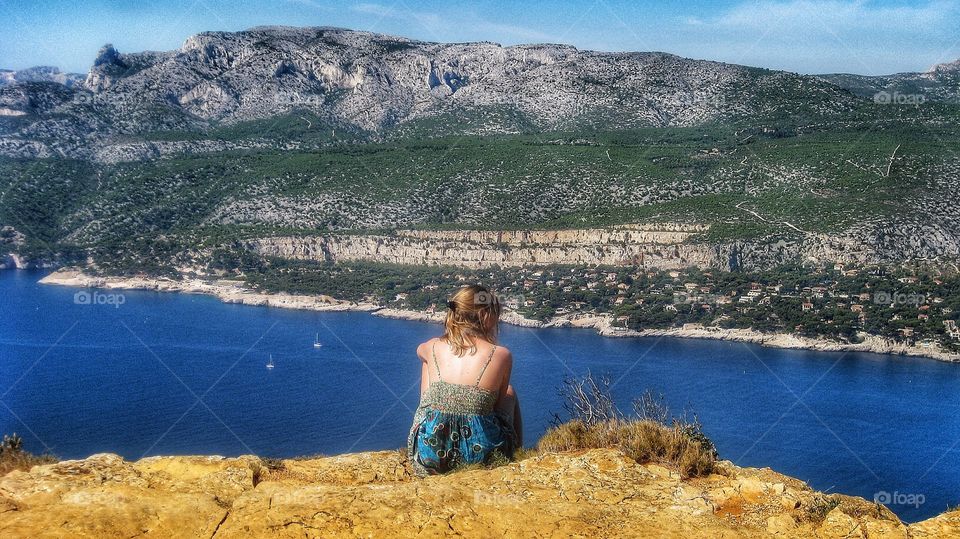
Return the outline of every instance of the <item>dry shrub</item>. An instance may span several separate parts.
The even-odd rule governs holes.
[[[611,383],[608,377],[604,376],[596,378],[590,373],[581,378],[566,377],[559,391],[559,395],[563,398],[563,406],[570,417],[575,418],[588,425],[616,420],[622,418],[622,414],[616,406],[610,392]],[[554,413],[554,424],[558,425],[564,422]]]
[[[538,443],[537,450],[543,452],[575,451],[597,448],[612,448],[620,450],[629,457],[641,463],[655,462],[675,468],[682,478],[701,476],[712,472],[717,461],[712,445],[706,446],[692,437],[678,424],[668,426],[649,420],[635,419],[622,419],[589,425],[579,420],[572,420],[549,430]]]
[[[58,462],[56,458],[50,455],[34,455],[22,449],[22,438],[15,433],[9,436],[5,434],[0,442],[0,477],[14,470],[21,470],[26,471],[36,465]]]
[[[705,475],[713,471],[718,460],[715,446],[705,434],[695,414],[691,421],[685,412],[681,417],[672,418],[662,396],[647,391],[633,403],[636,418],[627,418],[617,409],[610,392],[611,385],[607,377],[596,379],[590,373],[583,378],[565,380],[560,392],[565,401],[564,406],[571,419],[565,422],[555,415],[554,426],[541,439],[537,446],[537,451],[575,451],[596,448],[618,448],[632,459],[642,463],[655,462],[674,467],[683,478]]]
[[[832,510],[840,505],[840,499],[836,496],[817,493],[805,508],[805,520],[816,523],[822,523],[826,517]]]
[[[512,457],[512,462],[519,462],[536,456],[537,452],[535,448],[517,448],[514,453]]]

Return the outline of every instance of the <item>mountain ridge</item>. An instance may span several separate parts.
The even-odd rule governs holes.
[[[954,103],[960,103],[960,59],[951,62],[939,63],[922,72],[905,72],[886,75],[867,76],[849,73],[823,74],[816,76],[846,89],[859,96],[881,100],[897,96],[913,101],[928,101]]]
[[[85,79],[86,75],[84,74],[64,72],[54,66],[39,65],[19,70],[7,69],[0,68],[0,86],[14,84],[20,82],[52,82],[61,84],[69,88],[77,86]]]
[[[120,53],[109,44],[101,49],[79,92],[44,107],[30,106],[36,98],[0,91],[0,104],[34,121],[25,129],[0,129],[1,136],[31,140],[30,133],[46,126],[45,114],[69,115],[77,124],[75,132],[58,125],[67,134],[113,134],[209,127],[210,122],[229,123],[268,118],[298,110],[308,110],[336,125],[378,132],[417,120],[436,117],[455,109],[509,109],[540,131],[585,127],[617,128],[694,125],[761,112],[763,107],[785,107],[766,99],[748,97],[753,88],[771,87],[793,102],[819,94],[832,101],[847,99],[842,91],[803,76],[703,60],[692,60],[665,53],[611,53],[580,50],[569,45],[521,45],[505,47],[492,43],[440,44],[334,28],[259,27],[241,32],[205,32],[189,37],[179,49],[159,52]],[[518,127],[494,120],[484,127],[489,132],[518,132]]]
[[[109,44],[102,46],[86,76],[63,74],[54,68],[31,68],[57,72],[14,80],[19,72],[7,72],[8,85],[0,82],[0,156],[20,158],[66,157],[109,161],[142,159],[155,154],[190,153],[230,149],[222,144],[172,146],[155,139],[165,133],[203,133],[229,126],[308,112],[333,133],[359,140],[540,132],[698,126],[720,123],[751,125],[775,122],[790,115],[806,117],[809,123],[835,122],[863,107],[862,98],[874,98],[881,92],[920,92],[915,99],[956,102],[956,86],[919,74],[873,77],[845,74],[812,76],[706,60],[691,59],[664,52],[599,52],[562,44],[502,45],[492,42],[440,43],[333,27],[258,26],[239,32],[202,32],[189,37],[177,50],[122,53]],[[66,83],[57,88],[57,76]]]
[[[185,45],[193,39],[204,36],[219,37],[251,32],[284,33],[295,34],[305,30],[342,32],[357,34],[420,45],[491,45],[501,48],[526,48],[549,47],[566,48],[574,51],[601,54],[658,54],[691,60],[789,73],[800,74],[789,70],[778,70],[757,66],[751,66],[703,58],[686,57],[666,51],[604,51],[589,49],[582,49],[574,45],[548,42],[525,43],[510,45],[504,45],[498,42],[485,40],[457,42],[444,42],[414,39],[395,34],[388,34],[327,25],[310,26],[272,25],[256,25],[239,31],[202,31],[188,37],[180,48],[173,50],[183,50]],[[936,64],[924,71],[906,71],[883,75],[864,75],[852,72],[814,73],[802,75],[813,77],[851,76],[871,78],[886,78],[919,75],[930,75],[940,72],[957,71],[960,67],[960,59],[951,62],[947,61]],[[47,71],[60,72],[59,67],[53,66],[38,65],[28,68],[16,70],[0,67],[0,74],[8,75],[18,73],[26,74],[35,71]],[[91,68],[96,67],[98,59],[105,49],[114,49],[112,44],[106,43],[95,58]],[[78,78],[85,78],[88,73],[73,73],[61,72],[63,75]],[[0,78],[0,85],[14,83],[14,78]],[[147,51],[142,54],[160,54],[174,51]]]

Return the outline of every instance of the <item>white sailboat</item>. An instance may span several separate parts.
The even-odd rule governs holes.
[[[271,353],[268,363],[266,364],[266,368],[269,369],[273,369],[275,366],[273,360],[272,355]]]
[[[314,348],[318,348],[322,347],[322,344],[319,339],[319,333],[317,333],[316,336],[313,346]]]

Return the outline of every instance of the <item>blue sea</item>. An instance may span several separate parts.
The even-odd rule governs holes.
[[[22,434],[27,449],[73,459],[111,451],[133,460],[147,455],[208,454],[284,457],[397,448],[403,446],[418,398],[420,369],[415,345],[438,333],[439,325],[379,318],[365,313],[321,313],[224,304],[208,296],[132,291],[97,291],[38,285],[42,272],[0,270],[0,432]],[[804,480],[818,490],[892,500],[891,508],[907,522],[936,515],[960,499],[960,365],[892,356],[791,351],[718,341],[650,338],[608,339],[587,330],[564,329],[535,330],[505,326],[501,341],[514,352],[514,384],[522,400],[527,444],[533,444],[563,409],[558,389],[566,375],[609,374],[618,403],[626,410],[647,387],[663,394],[672,409],[695,411],[723,458],[742,466],[767,467]],[[324,346],[312,347],[317,333]],[[275,369],[265,368],[272,355]]]

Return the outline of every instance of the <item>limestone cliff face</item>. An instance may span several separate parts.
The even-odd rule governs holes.
[[[876,253],[863,245],[845,239],[814,235],[803,240],[793,241],[708,243],[697,241],[695,235],[709,230],[706,226],[667,223],[652,225],[627,225],[607,228],[500,231],[456,230],[447,231],[399,230],[390,235],[336,235],[263,238],[249,241],[246,247],[261,255],[301,260],[330,261],[369,261],[416,265],[449,265],[469,268],[539,266],[558,264],[585,266],[634,266],[657,269],[710,268],[727,270],[769,268],[791,261],[813,260],[823,263],[837,262],[863,264],[879,261]]]
[[[253,240],[247,246],[261,255],[306,260],[347,261],[373,261],[420,265],[448,265],[475,268],[498,266],[511,267],[565,264],[588,266],[597,265],[634,265],[642,267],[669,269],[692,266],[715,267],[722,264],[713,245],[683,243],[701,228],[672,225],[663,229],[656,227],[620,227],[604,229],[513,231],[398,231],[392,235],[338,235],[303,237],[278,237]]]
[[[475,470],[420,480],[411,477],[401,451],[366,453],[308,460],[263,461],[254,457],[153,457],[130,463],[107,453],[85,459],[35,467],[29,472],[13,472],[0,479],[0,534],[5,537],[365,537],[461,536],[468,537],[701,537],[940,538],[960,535],[960,511],[906,527],[888,509],[858,498],[836,495],[828,499],[799,481],[768,470],[744,469],[723,463],[720,474],[682,482],[673,472],[658,465],[639,465],[616,450],[593,450],[582,453],[541,455],[491,470]]]

